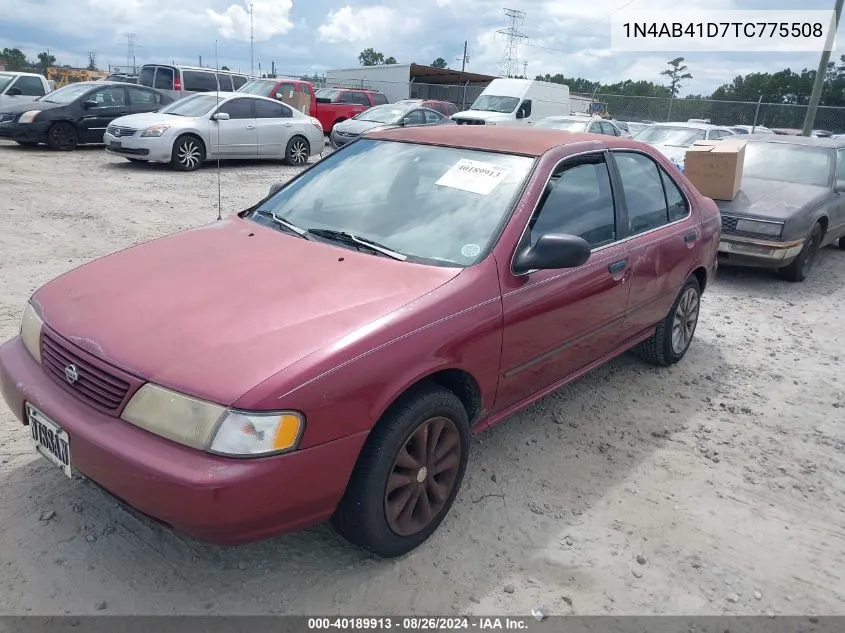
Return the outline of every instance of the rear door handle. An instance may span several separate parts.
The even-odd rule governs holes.
[[[684,235],[684,238],[685,242],[689,243],[694,241],[697,239],[698,235],[697,231],[691,231]]]
[[[613,263],[608,266],[608,271],[612,274],[618,273],[626,268],[628,264],[628,260],[627,259],[621,260]]]
[[[292,123],[288,122],[287,121],[284,125],[287,127],[291,127],[292,125]]]

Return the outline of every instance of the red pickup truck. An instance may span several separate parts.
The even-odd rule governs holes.
[[[328,135],[335,124],[353,117],[373,106],[389,103],[386,97],[382,92],[358,89],[334,88],[315,90],[310,82],[294,79],[254,79],[245,84],[237,91],[277,99],[304,113],[316,118],[321,122],[324,132]]]

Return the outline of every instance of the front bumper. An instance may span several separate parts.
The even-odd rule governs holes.
[[[334,149],[338,149],[351,142],[356,140],[357,136],[343,135],[335,131],[332,131],[329,137],[330,144]]]
[[[47,141],[47,132],[49,128],[49,123],[35,121],[34,123],[22,124],[16,122],[0,123],[0,139],[25,142],[44,143]]]
[[[177,531],[206,542],[222,545],[234,545],[304,528],[324,521],[330,517],[343,494],[348,480],[366,436],[362,433],[284,455],[250,459],[237,459],[215,456],[177,444],[88,407],[53,381],[27,351],[20,338],[16,337],[0,347],[0,391],[16,416],[25,423],[25,402],[30,403],[62,427],[68,434],[72,467],[127,504]]]
[[[772,241],[727,235],[723,233],[719,244],[718,255],[722,263],[730,265],[747,266],[773,268],[780,268],[789,265],[802,250],[804,243],[804,239],[786,242]]]
[[[109,153],[121,156],[154,162],[169,162],[171,158],[173,140],[166,134],[161,137],[141,137],[137,135],[116,137],[107,131],[102,139]]]

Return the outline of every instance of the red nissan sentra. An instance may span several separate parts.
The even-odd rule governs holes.
[[[37,290],[25,308],[20,335],[0,347],[0,381],[6,402],[31,431],[36,449],[68,476],[80,472],[126,503],[179,531],[208,542],[234,545],[330,520],[345,538],[384,557],[400,555],[421,544],[443,520],[460,488],[472,436],[632,347],[649,362],[669,366],[685,356],[696,328],[701,294],[715,274],[720,222],[717,208],[654,149],[631,140],[520,127],[434,127],[377,131],[318,162],[253,207],[229,219],[139,245],[71,270]]]

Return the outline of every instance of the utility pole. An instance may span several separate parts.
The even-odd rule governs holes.
[[[467,47],[468,43],[465,39],[463,51],[462,62],[461,73],[465,72],[465,68],[467,61]]]
[[[825,44],[825,48],[822,52],[818,69],[815,79],[806,114],[802,132],[802,136],[810,136],[815,120],[817,109],[819,104],[824,83],[831,51],[840,20],[843,8],[843,0],[836,0],[834,22],[831,26]]]
[[[251,1],[249,5],[250,17],[250,57],[251,61],[250,72],[250,76],[254,78],[254,29],[253,8],[253,4]]]

